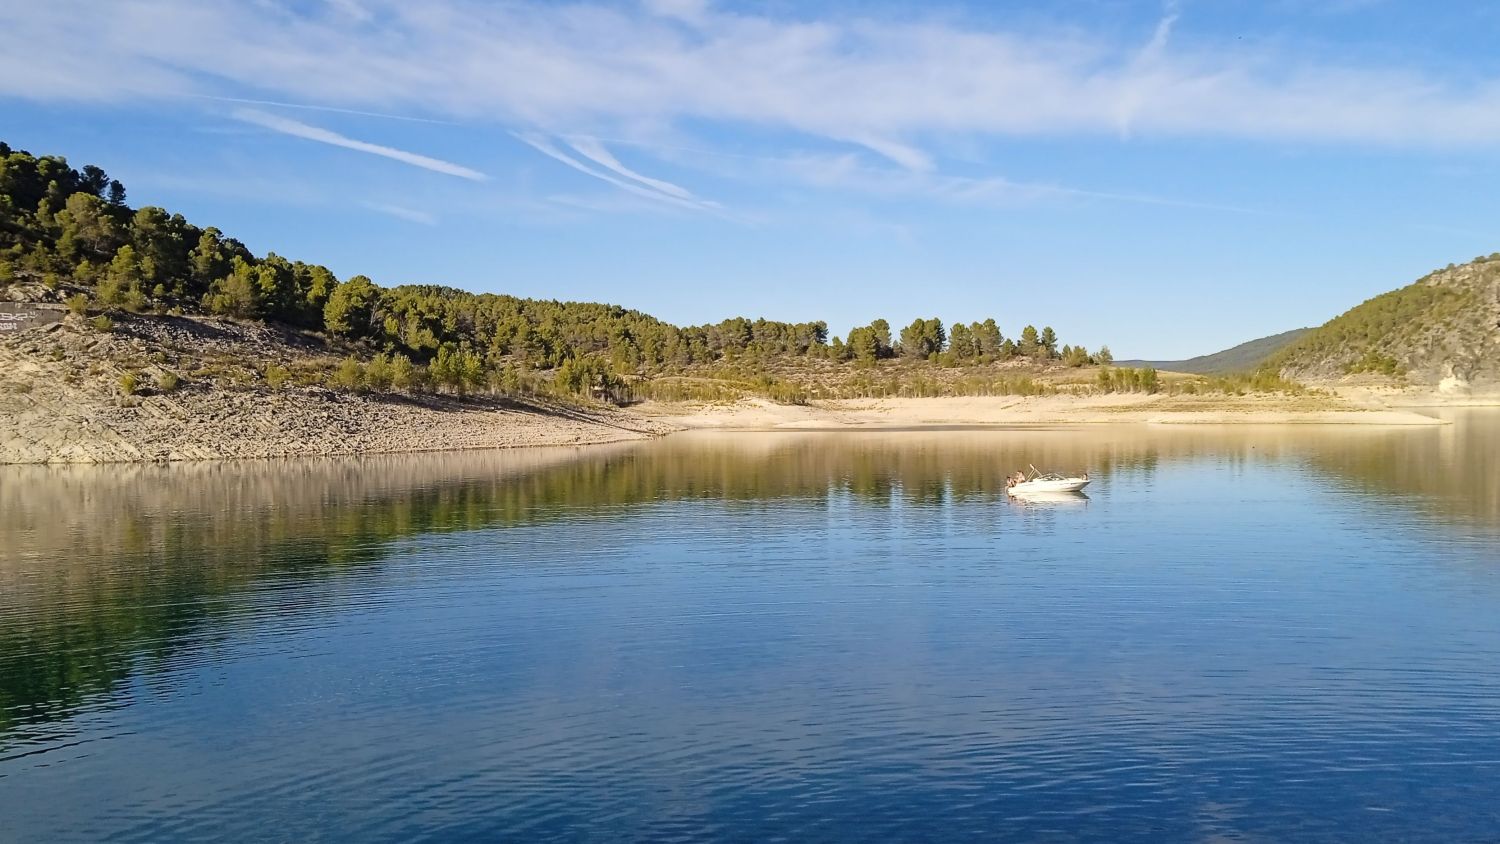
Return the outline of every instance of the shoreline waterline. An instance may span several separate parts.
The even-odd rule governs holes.
[[[58,435],[0,439],[0,465],[125,464],[438,453],[596,445],[655,439],[685,430],[756,431],[892,431],[1097,429],[1118,426],[1207,427],[1222,426],[1316,426],[1415,428],[1447,425],[1448,421],[1419,411],[1444,409],[1440,404],[1426,407],[1359,406],[1339,399],[1271,396],[1203,397],[1114,394],[1099,396],[893,398],[821,400],[794,406],[753,398],[732,403],[644,403],[627,409],[560,414],[553,409],[519,407],[457,411],[442,420],[443,411],[414,412],[409,407],[392,419],[373,406],[340,422],[346,436],[336,441],[320,435],[318,441],[253,433],[264,426],[267,407],[247,409],[256,417],[232,431],[199,424],[191,430],[153,430],[153,426],[69,426]],[[277,428],[308,431],[315,421],[281,418]],[[273,413],[298,413],[294,403],[283,403]],[[457,424],[465,429],[457,440],[442,435],[458,432]]]

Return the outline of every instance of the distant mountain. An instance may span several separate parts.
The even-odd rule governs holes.
[[[1184,360],[1170,361],[1149,361],[1141,360],[1119,361],[1117,365],[1131,367],[1152,367],[1160,370],[1207,375],[1215,375],[1256,370],[1273,355],[1314,329],[1300,328],[1274,335],[1246,342],[1225,350]]]
[[[1500,252],[1459,266],[1449,265],[1405,287],[1374,297],[1303,336],[1274,355],[1266,364],[1291,377],[1308,381],[1332,381],[1354,376],[1382,376],[1398,383],[1440,387],[1445,391],[1462,392],[1482,385],[1490,390],[1500,387]]]

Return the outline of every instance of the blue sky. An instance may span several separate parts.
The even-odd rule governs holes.
[[[1054,325],[1064,342],[1111,346],[1119,357],[1183,357],[1324,319],[1437,267],[1500,248],[1500,6],[1360,0],[1196,0],[917,4],[852,2],[735,4],[676,0],[563,3],[361,0],[132,0],[113,3],[55,0],[0,6],[0,138],[20,148],[100,165],[128,186],[132,205],[158,204],[267,250],[391,284],[432,283],[536,297],[618,302],[687,325],[743,315],[789,320],[825,319],[838,334],[878,316],[900,324],[919,316],[965,321],[994,316],[1012,336],[1026,323]]]

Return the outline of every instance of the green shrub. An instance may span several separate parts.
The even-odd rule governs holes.
[[[1349,374],[1371,372],[1393,377],[1399,374],[1402,370],[1400,363],[1397,359],[1390,355],[1381,353],[1374,350],[1369,350],[1360,358],[1344,365],[1344,371]]]
[[[392,387],[394,378],[393,366],[389,358],[384,354],[376,354],[365,367],[364,374],[364,379],[369,388],[377,392],[386,392]]]
[[[330,383],[337,388],[351,391],[359,389],[364,381],[364,368],[355,357],[350,356],[343,359],[337,368],[330,376]]]
[[[399,391],[408,391],[417,387],[419,383],[419,375],[411,360],[406,355],[398,353],[391,358],[389,369],[389,386]]]
[[[101,315],[94,318],[91,322],[92,327],[97,331],[105,333],[112,332],[114,325],[113,320],[106,315]]]
[[[156,381],[158,389],[165,394],[175,390],[179,387],[181,382],[179,376],[172,372],[168,371],[164,371],[158,375]]]
[[[139,387],[139,377],[137,373],[133,372],[126,372],[119,377],[119,385],[123,394],[127,396],[134,395],[137,391]]]
[[[1161,386],[1157,370],[1149,367],[1140,369],[1126,367],[1118,368],[1105,367],[1100,369],[1096,377],[1096,385],[1100,391],[1109,393],[1124,392],[1141,392],[1151,394],[1157,393]]]
[[[66,300],[66,304],[70,312],[76,315],[82,315],[86,312],[89,301],[87,295],[81,293],[72,295]]]
[[[268,386],[274,389],[280,389],[288,380],[291,374],[288,369],[279,365],[273,364],[264,369],[264,377]]]

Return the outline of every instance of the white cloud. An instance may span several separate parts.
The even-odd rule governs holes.
[[[374,16],[356,0],[327,0],[328,4],[332,9],[357,23],[368,23]]]
[[[1150,40],[1134,58],[1131,64],[1130,81],[1122,88],[1117,105],[1117,118],[1120,134],[1128,138],[1131,131],[1131,124],[1139,107],[1151,97],[1153,84],[1157,81],[1156,72],[1163,64],[1163,59],[1172,29],[1179,17],[1176,2],[1168,2],[1164,15],[1158,22]]]
[[[724,125],[834,140],[867,147],[914,171],[932,166],[924,146],[939,138],[1057,135],[1205,136],[1390,145],[1492,145],[1500,140],[1500,79],[1452,80],[1411,68],[1342,63],[1316,55],[1181,38],[1170,5],[1153,32],[1127,43],[1096,35],[864,17],[809,21],[727,10],[691,0],[649,0],[644,7],[630,4],[379,0],[317,5],[227,0],[50,1],[0,4],[0,96],[121,102],[148,90],[165,96],[188,93],[324,104],[329,107],[534,127],[551,135],[620,132],[637,125]]]
[[[561,150],[548,139],[535,133],[514,133],[517,139],[548,156],[574,169],[635,195],[680,207],[703,211],[715,211],[720,207],[717,203],[696,199],[687,191],[669,183],[659,183],[675,189],[679,193],[669,193],[657,188],[619,178],[606,172],[602,172],[574,158]],[[630,172],[621,165],[618,171]],[[645,178],[632,175],[631,178]]]
[[[484,173],[450,162],[394,148],[353,139],[325,129],[252,109],[237,109],[232,113],[236,119],[291,136],[384,157],[417,167],[474,181],[484,181],[489,179]]]
[[[761,185],[787,183],[895,200],[920,199],[988,207],[1010,207],[1044,201],[1095,200],[1246,214],[1265,214],[1264,210],[1139,192],[1099,190],[1054,183],[1018,181],[998,176],[975,177],[870,165],[859,152],[827,153],[800,152],[781,156],[744,155],[700,148],[619,141],[644,148],[682,167],[700,170],[721,178],[738,179]]]
[[[876,137],[856,134],[843,139],[856,143],[914,171],[928,171],[935,168],[928,155],[911,146]]]
[[[616,173],[638,182],[660,192],[683,199],[693,199],[693,194],[684,188],[666,181],[642,175],[624,166],[603,145],[598,139],[585,136],[577,136],[568,140],[569,145],[580,154]]]
[[[441,120],[423,117],[301,103],[203,94],[183,94],[187,97],[212,101],[248,105],[255,105],[338,114],[369,117],[400,121],[447,125],[452,125],[452,121]],[[140,92],[148,95],[152,92]]]

